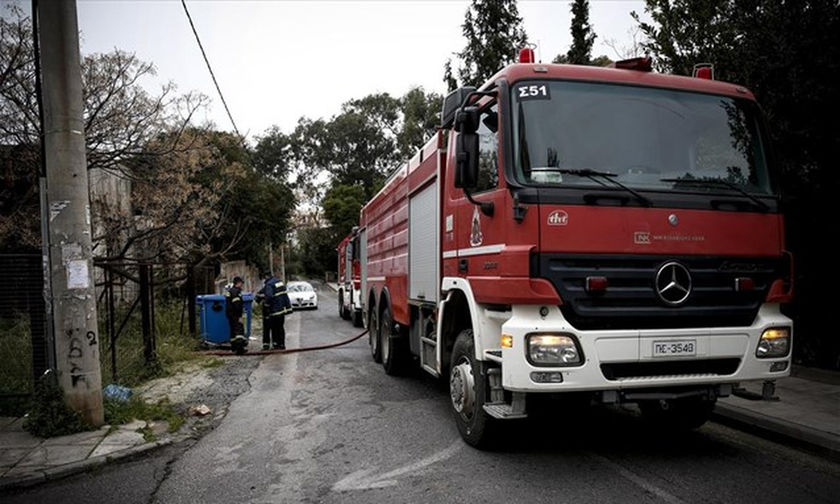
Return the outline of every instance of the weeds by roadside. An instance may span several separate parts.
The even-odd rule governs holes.
[[[11,319],[0,319],[0,416],[19,416],[25,411],[29,402],[29,396],[33,391],[32,349],[30,325],[28,317],[21,315]]]
[[[71,434],[92,429],[84,422],[79,414],[68,407],[65,402],[63,390],[59,386],[53,374],[49,373],[38,380],[30,405],[27,416],[23,424],[24,429],[36,436],[46,438]]]
[[[152,379],[167,376],[178,372],[184,363],[208,357],[195,354],[198,342],[187,334],[181,333],[181,320],[182,304],[177,301],[160,301],[155,308],[155,326],[157,358],[155,363],[146,363],[144,355],[144,349],[139,312],[133,313],[122,332],[118,337],[115,344],[116,352],[116,381],[112,367],[110,343],[105,335],[104,313],[100,313],[100,332],[103,336],[100,340],[100,355],[103,383],[115,382],[121,385],[133,387]],[[125,315],[124,311],[118,310],[117,321],[121,322]]]
[[[104,404],[105,408],[105,422],[114,425],[124,424],[134,420],[157,421],[167,421],[169,433],[177,432],[186,420],[166,398],[154,403],[149,403],[136,396],[124,402],[112,400],[106,400]],[[146,428],[143,432],[148,441],[153,434],[151,429]]]

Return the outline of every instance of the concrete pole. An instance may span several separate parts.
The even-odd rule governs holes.
[[[269,255],[269,271],[272,277],[274,274],[274,263],[273,244],[271,240],[269,243],[268,249]]]
[[[44,115],[44,145],[49,208],[49,224],[50,274],[52,293],[57,375],[69,406],[80,413],[85,421],[95,426],[104,424],[95,291],[92,279],[91,229],[83,115],[83,104],[76,5],[75,0],[38,2],[39,34],[40,41]]]
[[[285,283],[287,283],[286,275],[285,260],[285,244],[281,242],[280,249],[280,279]]]

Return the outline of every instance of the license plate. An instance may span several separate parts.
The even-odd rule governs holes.
[[[653,357],[689,356],[693,356],[696,355],[696,340],[674,340],[670,341],[653,341]]]

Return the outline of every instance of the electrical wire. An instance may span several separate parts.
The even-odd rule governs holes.
[[[181,0],[182,5],[197,43],[219,96],[235,132],[244,143],[244,138],[239,131],[226,101],[221,90],[208,58],[204,48],[201,42],[194,23],[187,6],[185,0]]]

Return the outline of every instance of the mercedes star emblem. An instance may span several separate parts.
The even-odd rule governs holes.
[[[676,262],[668,262],[660,267],[657,273],[655,281],[655,286],[657,294],[662,301],[670,305],[679,305],[685,302],[689,296],[692,288],[692,283],[691,276],[687,268],[681,264]]]
[[[673,226],[677,226],[679,222],[679,217],[675,214],[670,214],[668,218],[668,222]]]

